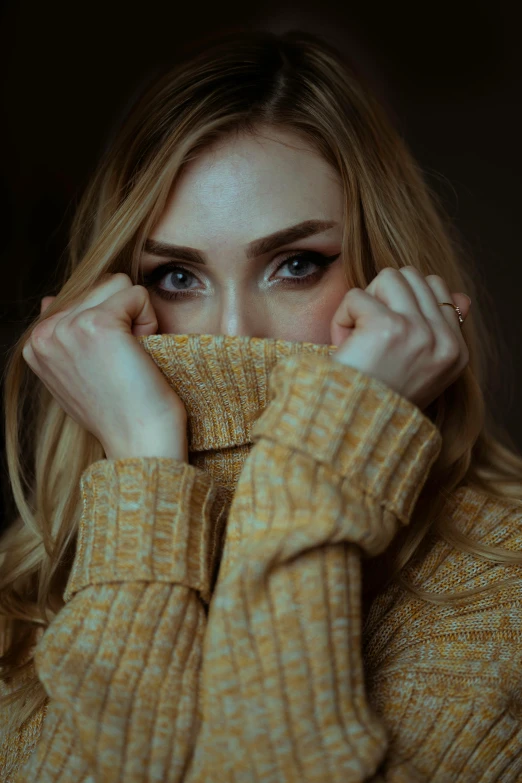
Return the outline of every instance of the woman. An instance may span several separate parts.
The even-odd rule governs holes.
[[[474,286],[434,198],[400,137],[351,66],[323,40],[297,31],[280,36],[245,32],[225,36],[157,78],[144,92],[121,126],[80,204],[72,226],[69,264],[58,296],[44,298],[41,317],[26,330],[12,351],[6,377],[6,433],[9,474],[19,514],[2,542],[4,780],[247,781],[439,781],[518,780],[522,774],[520,533],[522,460],[494,431],[483,402],[486,332],[479,319]],[[35,393],[35,421],[20,429],[18,410]],[[35,441],[35,476],[27,479],[20,458]],[[41,381],[28,389],[21,384],[27,367]]]

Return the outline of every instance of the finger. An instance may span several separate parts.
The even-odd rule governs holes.
[[[452,296],[448,286],[442,277],[435,275],[429,275],[424,277],[420,271],[411,266],[407,266],[400,269],[401,274],[408,279],[412,288],[427,319],[431,324],[435,333],[442,337],[442,329],[450,328],[459,345],[460,356],[466,361],[468,350],[466,342],[462,333],[462,329],[458,315],[453,307],[439,305],[444,302],[458,304]],[[469,303],[465,300],[467,308],[466,315],[469,310]],[[460,303],[463,297],[457,299]]]
[[[469,297],[465,294],[457,292],[451,292],[451,296],[454,304],[458,306],[461,311],[462,317],[465,323],[471,308],[471,301]]]
[[[41,305],[40,314],[42,314],[56,297],[54,296],[44,296],[41,301]]]
[[[101,277],[97,284],[76,304],[71,307],[70,312],[73,317],[78,313],[84,310],[97,306],[112,296],[117,292],[130,288],[133,284],[129,277],[124,273],[107,274]]]
[[[389,308],[373,296],[360,288],[354,287],[349,290],[343,298],[332,320],[332,335],[337,328],[348,329],[352,329],[356,326],[356,322],[367,317],[375,318],[376,315],[389,315]]]
[[[53,319],[57,323],[65,317],[69,317],[73,318],[83,311],[96,306],[112,296],[116,292],[133,286],[132,282],[126,274],[122,273],[114,273],[116,274],[105,273],[100,279],[96,285],[89,291],[75,300],[66,307],[59,310],[49,317]]]
[[[96,309],[112,317],[116,323],[123,327],[136,336],[149,335],[157,332],[158,324],[156,314],[152,306],[148,290],[143,285],[134,285],[116,293],[97,305]]]
[[[31,338],[24,343],[22,350],[22,356],[29,367],[39,376],[42,374],[42,368],[34,349]]]
[[[440,329],[448,323],[450,319],[445,316],[444,309],[452,310],[450,308],[442,308],[438,305],[438,301],[443,301],[452,302],[451,297],[441,300],[437,300],[433,289],[429,284],[427,279],[419,270],[412,266],[400,267],[399,272],[407,281],[413,293],[417,300],[419,308],[429,322],[433,325],[434,329]],[[457,323],[458,327],[458,318],[453,318]]]
[[[392,311],[406,316],[415,314],[423,318],[424,314],[420,307],[416,297],[407,279],[396,269],[387,267],[376,276],[365,290],[370,294],[389,307]]]
[[[463,341],[462,332],[462,326],[460,322],[458,314],[453,307],[443,306],[439,305],[445,303],[456,304],[446,282],[440,276],[434,275],[430,275],[426,277],[426,281],[433,293],[434,298],[437,303],[437,308],[446,322],[457,336]],[[461,314],[464,318],[464,313]]]

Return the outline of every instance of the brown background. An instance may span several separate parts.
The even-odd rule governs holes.
[[[477,262],[480,276],[495,305],[487,317],[498,332],[503,368],[487,390],[497,420],[507,424],[515,442],[522,448],[522,364],[520,360],[522,267],[519,248],[520,121],[520,31],[506,2],[413,4],[348,2],[235,4],[161,3],[150,0],[141,7],[130,3],[96,0],[88,4],[59,0],[21,0],[0,6],[2,41],[0,48],[2,160],[0,175],[0,213],[2,220],[0,307],[1,371],[10,346],[39,308],[40,297],[57,291],[52,287],[66,240],[67,227],[76,202],[114,123],[147,73],[158,64],[175,60],[179,43],[207,31],[246,25],[278,31],[293,28],[317,31],[351,52],[363,66],[383,101],[397,117],[402,134],[445,202]],[[7,520],[11,513],[3,448],[3,420],[0,447],[3,512]]]

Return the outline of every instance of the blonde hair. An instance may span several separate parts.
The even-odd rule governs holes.
[[[466,485],[522,505],[522,459],[504,431],[494,423],[484,402],[485,370],[496,365],[499,345],[491,339],[493,306],[487,311],[488,329],[481,320],[475,270],[465,264],[461,242],[400,135],[353,66],[322,38],[296,30],[280,35],[257,31],[239,31],[206,41],[179,65],[162,70],[143,90],[104,153],[73,217],[66,263],[57,297],[45,313],[32,321],[11,350],[5,372],[5,423],[7,467],[18,515],[0,540],[0,674],[5,683],[20,675],[21,687],[0,699],[0,709],[11,706],[10,725],[16,729],[45,703],[48,698],[34,670],[31,650],[39,630],[44,630],[65,604],[62,597],[73,560],[80,514],[79,484],[82,473],[93,461],[106,457],[99,442],[66,414],[41,382],[35,382],[21,351],[37,322],[85,295],[108,272],[125,271],[136,285],[141,280],[139,266],[142,246],[164,209],[170,191],[184,165],[212,143],[232,133],[259,133],[263,127],[289,129],[308,141],[340,174],[345,196],[343,252],[347,285],[365,288],[381,268],[413,265],[425,275],[440,274],[452,292],[466,292],[474,303],[463,329],[470,353],[469,365],[455,383],[425,411],[442,433],[442,449],[422,492],[389,576],[418,597],[439,604],[479,593],[481,588],[454,596],[424,593],[402,579],[401,573],[434,530],[456,549],[502,564],[521,564],[522,553],[484,546],[456,530],[442,510],[447,499],[458,486]]]

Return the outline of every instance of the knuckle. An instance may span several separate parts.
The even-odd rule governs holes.
[[[386,267],[380,271],[372,280],[370,286],[371,286],[372,294],[382,293],[383,291],[390,281],[397,278],[397,276],[403,277],[398,270],[392,267]]]
[[[399,271],[402,273],[406,272],[406,273],[415,275],[415,276],[419,277],[423,277],[420,271],[415,267],[411,265],[408,265],[401,267]]]
[[[384,269],[380,271],[377,277],[383,278],[384,279],[391,278],[395,277],[401,273],[398,270],[393,267],[385,267]]]
[[[349,302],[358,298],[362,292],[360,288],[353,287],[348,290],[345,294],[342,300],[344,304]]]
[[[70,323],[63,317],[56,325],[54,331],[54,336],[59,342],[63,344],[65,340],[66,336],[70,331]]]
[[[459,340],[451,333],[440,339],[439,343],[438,356],[443,363],[451,364],[458,360],[461,354],[461,350]]]
[[[120,271],[113,273],[106,273],[101,276],[94,289],[99,289],[115,287],[119,289],[131,286],[132,282],[130,278],[126,273]]]
[[[435,344],[435,334],[423,318],[413,318],[410,322],[412,338],[413,343],[418,347],[422,349],[433,348]]]
[[[385,336],[389,339],[395,340],[398,339],[402,339],[407,336],[408,326],[406,318],[400,314],[391,312],[389,315],[384,315],[382,318],[382,330]]]
[[[53,331],[49,327],[49,321],[43,321],[36,326],[32,331],[29,341],[33,348],[37,350],[42,350],[48,341]]]
[[[32,349],[31,345],[30,340],[27,340],[22,349],[22,355],[25,360],[28,361],[32,353]]]
[[[119,283],[124,283],[132,286],[133,284],[131,279],[128,274],[125,273],[120,271],[113,274],[111,278],[112,280],[116,280]]]
[[[79,330],[84,332],[91,333],[97,329],[100,325],[100,320],[101,312],[96,307],[92,307],[79,312],[73,319],[69,327],[69,329]]]

